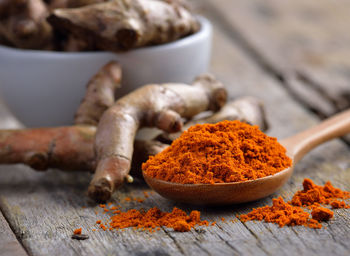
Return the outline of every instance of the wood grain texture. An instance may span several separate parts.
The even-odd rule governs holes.
[[[216,17],[220,19],[225,28],[227,33],[239,40],[241,46],[269,72],[275,76],[283,79],[286,87],[305,105],[324,117],[349,107],[350,103],[350,36],[348,32],[350,19],[350,2],[346,0],[329,1],[325,0],[289,0],[285,1],[273,0],[262,1],[258,0],[240,0],[236,1],[222,0],[215,1],[206,0],[212,12],[216,13]]]
[[[0,256],[22,256],[27,255],[22,246],[18,241],[15,236],[5,219],[1,212],[0,213]]]
[[[202,218],[217,222],[216,226],[200,227],[186,233],[177,233],[165,228],[152,233],[128,229],[121,231],[90,231],[97,226],[93,223],[98,219],[107,220],[107,215],[101,213],[100,209],[88,201],[85,193],[90,177],[85,173],[63,173],[54,169],[44,173],[35,172],[24,166],[0,166],[0,208],[13,227],[15,232],[28,252],[33,255],[208,255],[348,255],[350,248],[350,217],[349,210],[337,210],[334,219],[325,224],[326,229],[316,230],[300,227],[290,227],[280,228],[274,224],[259,222],[250,222],[242,223],[236,218],[236,214],[246,213],[254,207],[271,204],[271,197],[281,195],[288,200],[296,190],[300,189],[302,180],[307,177],[314,179],[316,183],[321,184],[330,179],[334,185],[343,189],[350,190],[350,163],[348,146],[338,140],[334,140],[318,148],[308,155],[297,165],[292,179],[280,190],[272,196],[260,201],[239,205],[212,208],[192,206],[171,202],[154,193],[142,203],[126,202],[125,197],[142,197],[143,191],[148,190],[145,184],[141,182],[124,186],[113,198],[114,204],[121,204],[123,209],[158,207],[164,211],[176,206],[187,211],[197,209],[202,211]],[[202,9],[214,22],[215,27],[212,70],[227,86],[231,97],[246,95],[252,95],[263,99],[266,105],[271,127],[269,134],[282,138],[292,135],[318,122],[317,118],[292,98],[284,86],[258,64],[255,59],[245,53],[227,32],[217,17],[204,6]],[[89,234],[90,240],[78,241],[70,239],[73,229],[83,227],[83,233]],[[0,111],[0,120],[9,115]],[[227,221],[220,221],[223,216]],[[97,217],[94,211],[99,211]]]

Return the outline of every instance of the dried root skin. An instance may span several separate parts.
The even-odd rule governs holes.
[[[105,2],[110,1],[108,0],[50,0],[49,2],[49,6],[51,10],[61,8],[75,8],[93,4]]]
[[[192,86],[180,84],[147,85],[127,95],[120,99],[110,108],[104,113],[99,123],[96,135],[95,144],[95,149],[97,156],[98,165],[93,179],[90,184],[88,191],[89,196],[95,199],[99,199],[101,188],[101,184],[109,183],[106,188],[103,198],[109,198],[115,189],[120,186],[129,171],[133,153],[133,143],[136,133],[139,128],[144,126],[157,127],[171,127],[175,133],[174,127],[181,130],[181,125],[174,125],[174,120],[177,120],[177,115],[164,115],[170,119],[163,118],[161,125],[153,121],[158,119],[151,116],[159,116],[159,113],[165,113],[170,110],[182,117],[190,118],[199,113],[208,110],[216,110],[224,105],[226,101],[227,94],[222,84],[209,75],[203,75],[196,79]],[[122,162],[122,166],[117,165]]]
[[[131,175],[138,176],[142,177],[142,174],[140,172],[140,167],[143,163],[147,161],[149,157],[155,155],[159,153],[169,146],[168,144],[165,144],[155,140],[136,140],[134,144],[134,151],[132,161]],[[147,153],[142,153],[142,152],[146,152]]]
[[[13,45],[4,37],[4,36],[0,34],[0,45],[11,46]]]
[[[89,185],[88,192],[89,197],[99,202],[108,200],[111,196],[115,189],[122,185],[128,174],[131,167],[131,160],[125,158],[121,156],[110,156],[99,160],[98,165],[98,169],[96,169],[99,175],[95,175],[91,182],[93,186]]]
[[[227,105],[227,108],[234,107],[235,107],[238,113],[238,117],[242,121],[252,125],[257,125],[261,129],[259,130],[264,131],[268,130],[269,126],[265,111],[265,108],[262,101],[256,98],[250,96],[246,96],[239,99],[238,99],[232,103],[232,106]],[[207,120],[208,122],[211,120]]]
[[[76,8],[94,4],[112,1],[114,0],[47,0],[49,6],[51,10],[61,8]],[[160,0],[170,4],[174,4],[181,5],[187,8],[187,9],[191,9],[187,0]],[[12,1],[10,0],[1,0],[4,1]],[[19,1],[26,1],[24,0],[16,0]]]
[[[92,125],[96,126],[98,123],[104,111],[113,105],[115,101],[115,93],[116,89],[120,88],[121,84],[122,74],[121,67],[117,62],[111,61],[104,66],[89,82],[87,86],[87,90],[85,96],[76,113],[75,118],[75,124],[81,124]]]
[[[48,10],[45,4],[42,0],[15,0],[10,4],[5,0],[0,3],[0,14],[5,12],[5,15],[1,15],[0,24],[0,34],[8,40],[13,45],[19,48],[42,49],[46,49],[51,47],[52,39],[52,31],[51,26],[47,23],[46,18],[49,15]]]
[[[95,155],[93,150],[93,146],[96,128],[92,126],[70,126],[68,127],[42,128],[17,130],[0,130],[0,164],[25,164],[36,170],[45,170],[49,168],[56,168],[67,171],[85,171],[94,172],[96,167]],[[157,141],[148,141],[136,140],[134,143],[134,153],[132,166],[134,171],[133,175],[141,177],[140,168],[142,162],[146,161],[150,155],[154,155],[158,153],[168,146]]]
[[[258,125],[262,131],[266,131],[268,129],[268,125],[265,112],[264,107],[262,102],[256,98],[252,97],[241,97],[229,102],[225,105],[218,111],[214,113],[209,117],[193,120],[191,120],[184,125],[181,131],[174,133],[163,133],[159,135],[156,139],[164,143],[171,144],[173,140],[177,139],[181,134],[185,130],[194,125],[199,124],[211,123],[213,124],[221,121],[228,120],[239,120],[248,123],[252,125]]]
[[[115,1],[85,6],[80,8],[70,9],[56,9],[49,18],[49,22],[56,28],[65,34],[72,34],[77,37],[89,42],[89,45],[94,45],[97,49],[117,51],[121,51],[148,45],[155,45],[170,42],[192,33],[196,32],[199,28],[199,24],[193,15],[182,5],[173,0],[170,4],[166,1],[154,0],[115,0]]]
[[[259,126],[260,130],[265,131],[268,129],[268,123],[266,117],[265,110],[262,102],[258,99],[250,96],[245,96],[247,97],[242,97],[232,101],[228,103],[219,111],[215,113],[211,116],[198,120],[198,122],[194,121],[190,121],[186,126],[187,128],[198,123],[216,123],[225,120],[239,120],[246,123]]]
[[[21,9],[25,7],[27,2],[27,0],[0,0],[0,14],[1,20],[2,20],[8,17],[9,15],[17,13],[19,9]]]
[[[37,170],[45,170],[48,168],[58,168],[66,170],[92,170],[95,166],[95,158],[93,150],[93,143],[96,127],[88,126],[74,126],[70,127],[45,128],[16,130],[2,130],[0,133],[0,163],[5,164],[11,164],[22,163],[28,165]]]
[[[69,52],[73,52],[90,51],[94,51],[95,49],[86,42],[84,41],[71,35],[64,39],[62,38],[59,47],[58,45],[58,49],[61,49],[62,51]]]

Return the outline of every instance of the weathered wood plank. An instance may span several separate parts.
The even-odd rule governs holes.
[[[225,26],[226,32],[240,41],[241,46],[247,50],[266,69],[273,73],[277,77],[284,79],[284,83],[288,88],[301,102],[317,112],[324,117],[332,114],[350,106],[350,36],[348,32],[350,19],[350,2],[345,0],[330,1],[324,0],[290,0],[286,1],[272,0],[263,1],[257,0],[241,0],[235,1],[221,0],[215,1],[206,0],[212,10]],[[295,79],[299,83],[296,86]]]
[[[55,170],[51,170],[45,173],[39,173],[22,166],[0,166],[0,206],[9,221],[28,252],[34,255],[104,255],[108,254],[129,255],[191,255],[195,254],[206,255],[280,255],[347,255],[350,247],[346,242],[349,238],[350,219],[348,211],[344,210],[337,211],[334,220],[325,225],[328,229],[314,230],[303,227],[279,228],[273,224],[254,222],[241,223],[234,215],[249,211],[253,207],[257,207],[271,202],[270,197],[260,201],[242,205],[213,208],[192,206],[174,203],[153,194],[143,204],[123,201],[126,196],[142,197],[142,192],[148,188],[142,183],[125,186],[114,196],[114,203],[121,204],[124,209],[159,206],[162,210],[171,210],[174,205],[186,210],[200,209],[204,218],[217,221],[217,226],[201,227],[187,233],[177,233],[167,229],[163,229],[154,233],[143,232],[130,229],[115,232],[91,231],[97,218],[106,219],[106,215],[100,214],[98,218],[94,212],[99,209],[87,201],[85,192],[90,176],[84,173],[65,173]],[[291,98],[280,83],[267,74],[253,61],[243,53],[222,31],[217,29],[215,35],[212,69],[215,73],[229,88],[231,97],[241,95],[255,95],[265,100],[271,125],[270,133],[281,138],[291,135],[316,123],[317,119]],[[343,189],[350,190],[350,164],[348,148],[341,141],[332,141],[311,153],[298,165],[292,178],[275,196],[282,195],[288,199],[299,187],[304,177],[312,178],[319,183],[329,180]],[[73,228],[82,227],[84,232],[89,233],[90,239],[83,241],[70,240]],[[221,221],[221,217],[226,218],[225,222]]]
[[[2,214],[0,209],[0,255],[8,256],[15,255],[27,255],[22,246],[18,241],[15,235]],[[7,129],[16,128],[22,125],[12,116],[7,108],[0,99],[0,116],[2,117],[1,126]]]
[[[27,255],[23,248],[16,238],[16,237],[10,228],[0,210],[0,255],[3,256],[22,256]]]

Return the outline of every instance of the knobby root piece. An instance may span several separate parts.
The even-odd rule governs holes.
[[[11,46],[13,45],[5,38],[5,37],[0,34],[0,45]]]
[[[63,39],[62,37],[61,42],[61,43],[62,44],[58,45],[58,49],[61,49],[62,51],[69,52],[89,51],[94,51],[95,49],[91,47],[88,43],[83,40],[82,40],[71,35],[69,35],[68,38]]]
[[[129,94],[118,100],[115,104],[104,113],[99,123],[96,135],[95,144],[95,149],[97,156],[98,165],[94,176],[89,186],[88,193],[90,197],[100,201],[109,199],[114,190],[121,185],[130,168],[133,151],[133,143],[137,130],[141,127],[145,126],[158,128],[168,132],[176,132],[182,129],[182,124],[181,117],[190,118],[199,113],[208,110],[218,111],[226,102],[227,93],[222,84],[210,75],[202,75],[195,80],[192,86],[180,84],[147,85]]]
[[[94,172],[96,168],[95,156],[93,146],[96,129],[94,126],[70,126],[66,127],[46,128],[15,130],[0,130],[0,164],[25,164],[36,170],[45,170],[49,168],[56,168],[67,171],[85,171]],[[148,141],[136,140],[134,143],[134,160],[131,167],[134,171],[133,175],[141,177],[140,168],[143,161],[147,160],[150,155],[154,155],[158,153],[168,146],[157,141]]]
[[[147,0],[115,0],[110,2],[90,5],[84,7],[71,9],[58,9],[54,10],[48,20],[59,31],[64,34],[73,34],[76,38],[84,39],[91,47],[104,50],[121,51],[143,46],[160,44],[170,42],[195,32],[199,29],[199,23],[189,10],[177,1],[173,1]]]
[[[16,164],[20,163],[28,165],[35,169],[43,170],[49,168],[57,168],[68,171],[75,171],[80,170],[85,171],[94,172],[96,167],[93,146],[96,128],[92,126],[82,126],[77,126],[50,128],[35,129],[15,130],[0,130],[0,164]],[[134,151],[132,165],[132,176],[142,177],[140,170],[141,164],[147,160],[149,156],[155,155],[165,149],[177,136],[173,137],[171,133],[161,141],[164,143],[154,140],[146,141],[136,140],[134,144]],[[234,102],[244,100],[244,97],[224,106],[221,110],[211,116],[211,117],[188,122],[186,126],[202,123],[210,121],[217,122],[224,120],[229,120],[231,113],[242,112],[246,110],[233,108],[232,111],[226,108],[230,105],[235,106]],[[260,125],[254,122],[263,118],[251,118],[247,116],[245,120],[251,120],[252,125]],[[223,112],[229,113],[226,115],[221,113]],[[63,149],[57,151],[58,148]],[[245,104],[244,107],[249,107]],[[244,106],[239,104],[240,107]]]
[[[112,106],[115,102],[115,92],[118,87],[119,89],[122,77],[121,67],[117,62],[111,61],[104,66],[89,82],[87,86],[87,90],[84,98],[76,113],[75,118],[75,124],[81,124],[92,125],[96,126],[98,123],[100,118],[105,110]]]
[[[61,8],[74,8],[81,7],[94,4],[112,1],[114,0],[47,0],[44,2],[47,2],[51,10]],[[171,4],[175,4],[173,3],[179,4],[189,9],[191,9],[187,0],[160,0]],[[14,1],[16,0],[2,0],[5,1]],[[21,1],[22,0],[18,0],[16,1]]]
[[[191,3],[190,4],[188,0],[160,0],[163,1],[169,4],[173,4],[180,5],[184,7],[189,10],[193,9],[192,8]]]
[[[22,163],[31,167],[37,170],[45,170],[48,168],[57,168],[65,170],[93,170],[96,165],[93,150],[93,143],[96,127],[88,126],[73,126],[69,127],[45,128],[16,130],[4,130],[0,131],[0,164],[11,164]]]
[[[163,133],[159,135],[156,139],[164,143],[170,144],[181,135],[183,131],[194,125],[199,124],[212,123],[212,124],[226,120],[239,120],[248,123],[252,125],[258,125],[261,131],[265,131],[268,129],[268,125],[265,112],[264,107],[262,102],[256,98],[252,97],[242,97],[228,103],[219,111],[208,117],[195,120],[191,120],[184,125],[182,131],[175,133]]]
[[[47,23],[46,18],[49,15],[48,10],[45,4],[42,0],[2,0],[0,3],[0,34],[16,47],[20,48],[41,49],[49,49],[52,45],[52,31],[51,26]]]
[[[17,11],[18,11],[18,8],[23,8],[26,4],[27,0],[0,0],[0,19],[2,20],[6,18]]]
[[[75,8],[93,4],[105,2],[109,1],[111,0],[49,0],[48,3],[51,10],[61,8]]]

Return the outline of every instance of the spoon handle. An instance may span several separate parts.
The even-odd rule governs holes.
[[[314,148],[322,143],[332,139],[338,137],[342,136],[350,132],[350,110],[346,110],[329,118],[317,125],[293,136],[288,138],[281,141],[282,145],[284,145],[289,153],[294,159],[294,164],[298,162],[304,155]]]

